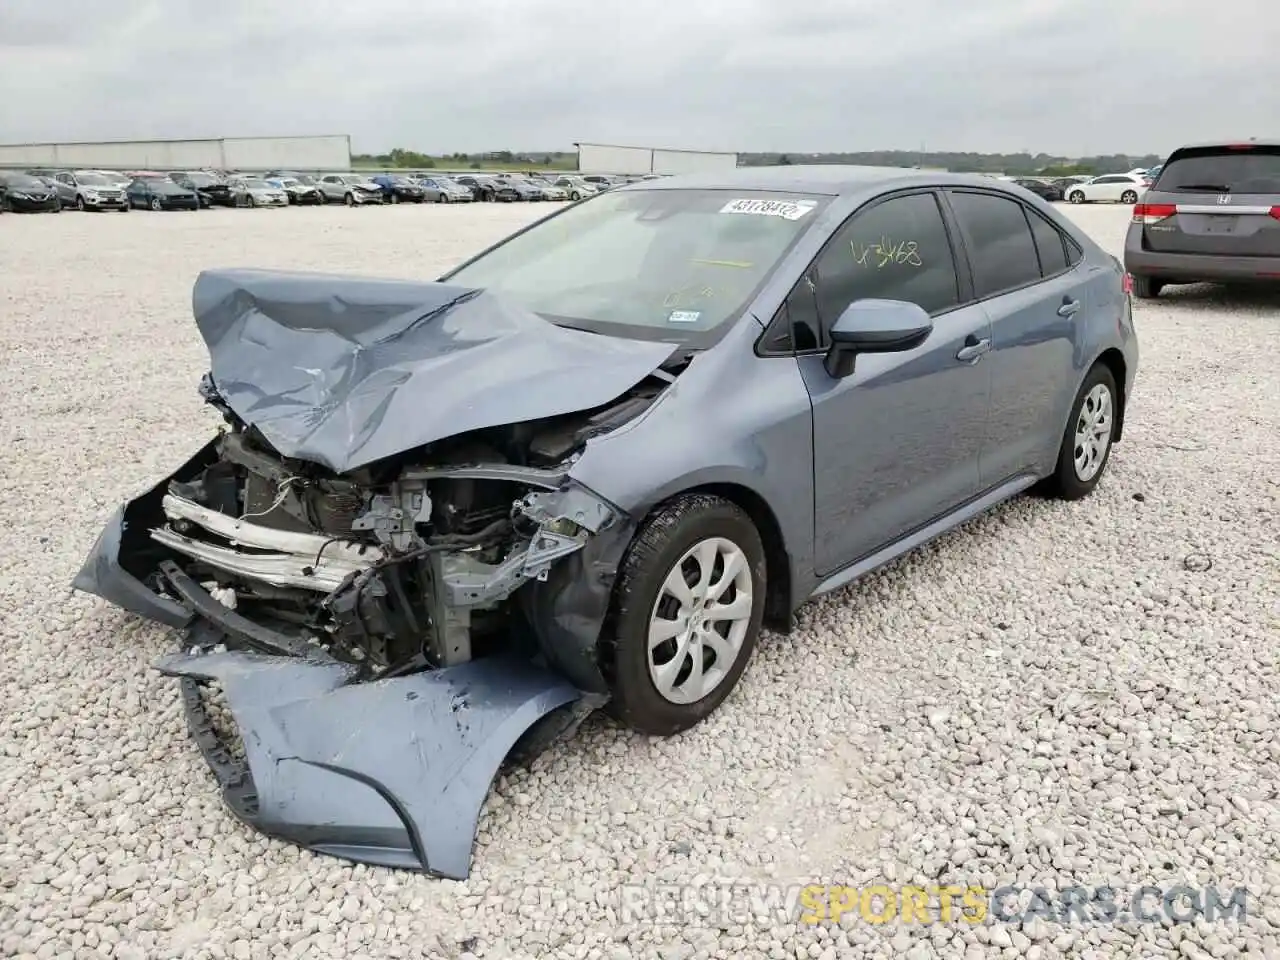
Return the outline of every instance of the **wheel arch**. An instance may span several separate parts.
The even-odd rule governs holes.
[[[766,559],[766,596],[763,624],[772,631],[785,634],[792,632],[793,608],[791,560],[781,526],[774,511],[765,498],[754,489],[738,482],[718,480],[688,486],[667,494],[649,508],[639,522],[638,528],[675,499],[693,494],[705,494],[718,497],[734,504],[744,511],[752,522],[760,536]]]
[[[1104,351],[1090,368],[1100,364],[1106,367],[1111,373],[1115,382],[1117,391],[1115,425],[1113,432],[1113,442],[1119,441],[1122,437],[1127,406],[1126,384],[1127,380],[1127,364],[1123,354],[1118,348],[1112,347]]]

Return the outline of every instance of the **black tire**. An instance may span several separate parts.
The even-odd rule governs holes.
[[[1091,493],[1105,474],[1114,442],[1119,410],[1119,396],[1116,383],[1110,369],[1102,363],[1095,363],[1086,376],[1072,406],[1071,415],[1063,435],[1056,470],[1045,482],[1044,491],[1051,496],[1068,501],[1079,500]],[[1080,477],[1075,460],[1077,428],[1089,413],[1084,409],[1086,399],[1099,384],[1110,393],[1110,429],[1105,450],[1096,471],[1087,480]]]
[[[1083,192],[1078,190],[1076,191],[1072,191],[1068,196],[1069,201],[1074,204],[1081,204],[1085,202],[1085,196]]]
[[[1127,204],[1136,204],[1138,197],[1136,191],[1128,190],[1121,195],[1121,202]]]
[[[163,202],[161,198],[154,196],[150,202],[150,208],[152,211],[159,212],[163,210]]]
[[[254,197],[251,193],[246,193],[246,206],[250,208],[255,208],[257,205],[256,201]]]
[[[345,195],[344,199],[344,203],[349,207],[353,207],[357,204],[354,197],[354,194],[349,192]]]
[[[443,203],[447,202],[446,195],[442,192],[437,194],[435,202],[438,203]]]
[[[580,200],[582,195],[576,190],[570,194],[570,201],[576,202]]]
[[[1164,282],[1148,276],[1132,275],[1132,288],[1133,294],[1136,298],[1145,300],[1157,298],[1164,286]]]
[[[749,662],[761,628],[766,590],[766,558],[759,533],[748,515],[734,503],[709,494],[696,493],[677,496],[652,513],[633,540],[620,567],[610,620],[612,643],[603,653],[612,691],[609,712],[622,723],[635,730],[652,735],[668,736],[692,727],[716,709],[734,688]],[[702,698],[687,704],[675,703],[659,693],[649,672],[649,628],[654,609],[661,596],[662,584],[688,550],[703,540],[715,537],[731,541],[747,558],[752,588],[752,608],[736,660],[716,686]]]
[[[393,192],[391,196],[390,202],[393,204],[397,204],[401,201],[399,195]]]
[[[86,205],[83,196],[77,195],[75,202],[76,209],[80,212],[86,212]],[[59,202],[59,208],[61,205],[59,200]]]

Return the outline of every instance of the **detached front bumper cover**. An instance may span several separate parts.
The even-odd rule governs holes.
[[[530,728],[547,718],[537,735],[548,740],[574,727],[591,705],[569,709],[582,694],[564,680],[520,658],[490,658],[432,672],[351,685],[352,666],[239,652],[170,656],[155,664],[162,673],[181,678],[188,725],[219,782],[226,804],[237,818],[271,836],[290,841],[319,852],[359,862],[415,870],[454,879],[467,878],[479,813],[493,780],[505,758]],[[236,756],[227,737],[218,731],[201,686],[217,680],[243,742],[244,758]]]

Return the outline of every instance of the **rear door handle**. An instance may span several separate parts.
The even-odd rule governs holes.
[[[991,340],[986,338],[979,340],[970,337],[956,355],[957,360],[972,363],[976,362],[991,349]]]
[[[1058,315],[1064,317],[1069,317],[1075,314],[1080,308],[1081,304],[1079,300],[1066,300],[1057,310]]]

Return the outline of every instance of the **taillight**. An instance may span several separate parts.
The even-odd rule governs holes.
[[[1177,211],[1176,205],[1170,204],[1158,204],[1136,203],[1133,209],[1132,222],[1137,223],[1149,224],[1156,223],[1176,215]]]
[[[1280,220],[1280,206],[1272,206],[1269,211],[1269,215],[1273,218]]]
[[[1127,295],[1132,294],[1133,286],[1133,280],[1132,275],[1126,272],[1123,276],[1122,285],[1123,292]]]

